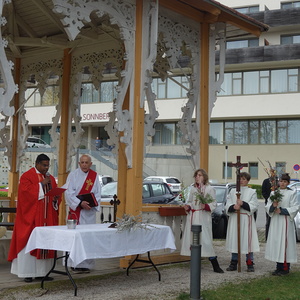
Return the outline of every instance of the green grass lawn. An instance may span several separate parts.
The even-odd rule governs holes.
[[[267,276],[262,278],[245,281],[241,283],[237,284],[229,283],[221,287],[214,290],[201,290],[201,296],[203,300],[225,300],[223,299],[238,300],[240,299],[245,300],[253,299],[258,300],[293,300],[300,299],[300,272],[292,272],[285,276]],[[181,294],[176,300],[186,300],[190,299],[188,294]]]

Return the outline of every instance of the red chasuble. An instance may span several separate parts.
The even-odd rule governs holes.
[[[11,261],[16,258],[19,252],[25,247],[33,229],[38,226],[49,226],[58,225],[58,211],[54,208],[52,196],[38,200],[40,183],[43,179],[42,175],[37,173],[35,168],[31,168],[21,176],[18,189],[17,210],[16,218],[9,252],[8,261]],[[47,253],[44,251],[38,249],[31,252],[31,255],[36,256],[38,259],[43,258],[54,258],[54,251],[47,251]],[[54,177],[50,175],[51,181],[51,185],[53,188],[57,186]],[[45,203],[47,214],[45,217]]]
[[[86,178],[78,195],[86,194],[91,193],[93,186],[97,177],[97,173],[91,169],[90,169],[88,174]],[[79,206],[78,206],[75,211],[70,208],[69,211],[68,219],[75,219],[75,216],[76,214],[77,224],[79,223],[80,213],[82,208]]]

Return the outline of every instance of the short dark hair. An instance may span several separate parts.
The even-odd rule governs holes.
[[[50,161],[50,159],[47,155],[43,154],[39,154],[41,155],[38,155],[36,159],[36,163],[40,163],[42,161]]]
[[[241,172],[240,174],[240,178],[243,177],[248,181],[250,181],[251,177],[251,175],[249,173],[245,172]]]
[[[290,182],[290,178],[289,173],[284,173],[280,176],[280,180],[285,180],[289,182]]]

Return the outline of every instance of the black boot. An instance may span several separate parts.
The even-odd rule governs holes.
[[[229,267],[225,270],[230,271],[236,271],[237,269],[237,267],[238,261],[234,260],[231,260]]]
[[[213,258],[215,259],[210,260],[213,267],[214,272],[219,273],[224,273],[224,271],[220,268],[217,258]]]

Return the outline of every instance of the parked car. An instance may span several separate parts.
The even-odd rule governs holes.
[[[300,182],[298,181],[290,181],[292,182],[288,185],[288,189],[289,188],[293,190],[300,190]]]
[[[32,137],[28,137],[26,143],[27,147],[32,148],[50,148],[52,147],[43,140],[37,137],[31,136]]]
[[[106,184],[114,181],[113,177],[112,177],[108,175],[98,175],[99,181],[100,181],[100,185],[102,186],[106,185]]]
[[[216,192],[217,207],[215,209],[212,213],[212,222],[213,238],[226,238],[227,229],[228,223],[228,217],[225,210],[227,196],[231,190],[231,189],[236,187],[236,184],[230,183],[226,184],[214,184],[212,185],[214,188]]]
[[[217,203],[216,209],[212,213],[212,224],[213,238],[226,238],[227,229],[228,223],[228,217],[225,211],[227,196],[231,189],[235,187],[236,185],[232,183],[226,184],[210,184],[215,189],[216,193],[216,197]],[[181,199],[182,199],[181,192],[173,201],[168,204],[182,205],[184,204]],[[190,185],[184,191],[184,199],[188,199],[190,190]]]
[[[178,194],[180,192],[181,188],[181,184],[180,180],[175,177],[171,176],[149,176],[144,179],[144,181],[151,181],[164,182],[169,186],[171,190],[174,194]]]
[[[162,182],[146,181],[148,182],[143,182],[143,192],[142,201],[143,203],[158,204],[166,204],[173,200],[175,196],[172,192],[167,184]],[[110,202],[113,198],[114,195],[117,194],[117,182],[116,181],[108,183],[102,187],[101,196],[101,202]]]
[[[294,219],[295,229],[296,238],[297,242],[300,242],[300,212],[298,212],[295,217]],[[300,206],[300,191],[298,188],[297,190],[297,197],[298,203]]]

